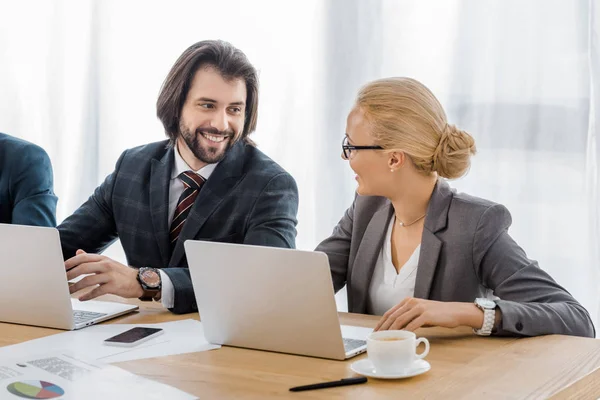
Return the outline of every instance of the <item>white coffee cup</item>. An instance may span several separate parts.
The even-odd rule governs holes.
[[[428,354],[430,345],[426,338],[417,338],[413,332],[402,330],[389,330],[387,331],[380,331],[371,333],[367,338],[367,351],[369,360],[373,363],[376,372],[385,374],[398,372],[410,367],[417,360],[424,358]],[[425,350],[420,354],[415,353],[420,342],[425,344]]]

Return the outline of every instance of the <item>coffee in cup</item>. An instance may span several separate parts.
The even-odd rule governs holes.
[[[392,373],[396,373],[412,366],[415,361],[423,358],[429,353],[429,341],[425,338],[417,338],[413,332],[402,330],[390,330],[386,331],[380,331],[371,333],[367,338],[367,349],[368,357],[373,364],[377,373],[387,374]],[[416,353],[417,347],[420,343],[425,343],[425,350],[419,354]]]

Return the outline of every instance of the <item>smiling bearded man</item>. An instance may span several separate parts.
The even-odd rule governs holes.
[[[90,274],[70,287],[71,293],[86,289],[78,298],[85,301],[104,294],[158,301],[175,313],[193,312],[197,309],[183,244],[190,239],[290,248],[295,247],[298,201],[297,187],[293,178],[282,168],[256,148],[248,136],[256,129],[258,101],[258,79],[256,71],[241,51],[224,41],[202,41],[191,46],[180,56],[166,78],[157,101],[157,114],[170,140],[145,145],[124,151],[117,162],[115,169],[78,210],[58,227],[69,281],[84,274]],[[128,266],[99,254],[118,238],[122,243]]]

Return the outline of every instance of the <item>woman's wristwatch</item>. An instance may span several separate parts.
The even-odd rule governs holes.
[[[482,328],[477,330],[475,329],[473,330],[475,334],[483,336],[489,336],[492,332],[495,322],[495,314],[496,304],[493,300],[485,298],[475,298],[475,305],[479,308],[484,312],[484,320]]]

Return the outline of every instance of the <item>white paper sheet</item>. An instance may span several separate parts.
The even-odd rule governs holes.
[[[164,384],[149,380],[131,373],[120,368],[82,358],[78,355],[58,352],[53,352],[33,357],[20,357],[11,361],[7,360],[0,362],[0,399],[39,398],[68,400],[72,399],[86,399],[91,400],[100,399],[181,400],[196,399],[196,397]]]
[[[76,354],[84,355],[87,359],[96,360],[106,363],[110,363],[202,351],[217,349],[221,346],[208,343],[204,336],[202,322],[191,319],[154,324],[109,324],[92,326],[80,330],[61,333],[9,346],[0,347],[0,360],[28,357],[33,355],[45,353],[49,349]],[[102,341],[137,326],[160,328],[164,329],[165,333],[135,347],[117,347],[105,345]]]

